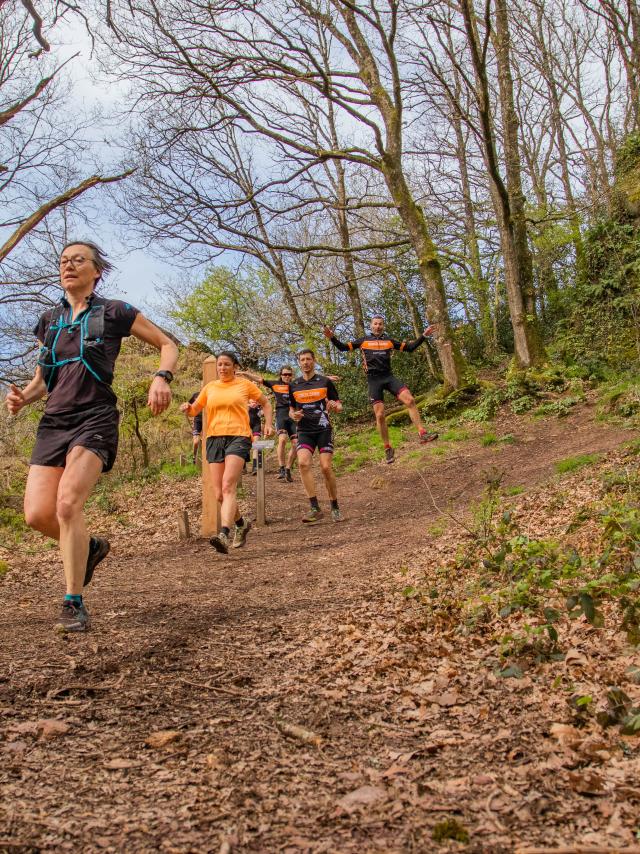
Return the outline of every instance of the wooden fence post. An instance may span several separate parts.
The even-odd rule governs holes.
[[[190,539],[190,528],[188,512],[185,510],[183,510],[178,512],[178,524],[179,540],[185,540]]]
[[[207,417],[205,408],[203,412],[203,425],[201,455],[202,477],[202,507],[201,536],[210,537],[218,533],[220,525],[220,506],[214,495],[213,483],[206,458]],[[210,355],[203,361],[203,386],[212,381],[217,379],[216,358]]]

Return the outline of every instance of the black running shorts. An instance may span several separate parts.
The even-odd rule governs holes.
[[[306,449],[313,453],[317,447],[320,454],[325,453],[333,453],[333,441],[332,428],[330,427],[318,432],[305,432],[298,431],[297,436],[297,445],[298,451]]]
[[[368,391],[370,403],[383,402],[385,390],[396,397],[408,387],[400,380],[392,374],[385,374],[381,375],[368,376]]]
[[[250,458],[251,446],[251,439],[243,436],[208,436],[206,443],[206,458],[208,463],[224,463],[226,457],[232,455],[240,457],[247,462]]]
[[[297,432],[297,424],[289,416],[288,410],[276,410],[276,429],[279,434],[286,433],[291,438],[295,437]]]
[[[119,411],[109,403],[79,412],[44,414],[38,426],[35,444],[30,461],[31,465],[37,465],[55,467],[65,467],[67,454],[76,446],[85,448],[96,454],[102,460],[104,472],[108,472],[113,466],[117,455],[118,441]]]

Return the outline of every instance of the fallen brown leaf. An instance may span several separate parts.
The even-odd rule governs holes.
[[[70,731],[70,726],[66,723],[57,719],[42,719],[37,722],[36,726],[42,740],[49,740],[65,734]]]
[[[337,806],[349,813],[360,806],[368,806],[386,797],[386,790],[380,787],[370,786],[363,786],[345,795],[337,802]]]
[[[161,730],[151,733],[145,740],[145,744],[150,747],[157,749],[163,748],[180,738],[180,732],[171,730]]]

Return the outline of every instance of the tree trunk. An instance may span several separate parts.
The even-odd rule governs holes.
[[[473,290],[478,306],[480,328],[484,344],[484,348],[488,355],[494,355],[497,349],[497,343],[493,335],[493,324],[491,312],[489,285],[483,273],[473,205],[471,194],[471,186],[468,167],[466,146],[462,127],[462,123],[459,113],[453,104],[452,122],[456,139],[456,153],[460,170],[462,194],[463,198],[466,239],[469,261],[473,275]]]
[[[365,332],[365,327],[362,307],[352,255],[350,251],[351,245],[349,226],[347,218],[346,206],[347,200],[344,163],[338,159],[335,163],[337,182],[337,217],[341,248],[346,251],[343,255],[344,270],[347,289],[353,315],[355,332],[357,337],[363,336]]]
[[[533,275],[532,255],[529,248],[525,214],[525,199],[522,184],[519,143],[519,124],[514,102],[514,90],[511,68],[509,24],[506,0],[496,0],[496,50],[503,134],[503,142],[513,238],[513,246],[519,286],[521,290],[530,328],[529,340],[531,349],[531,357],[534,362],[542,361],[545,356],[544,348],[538,322]]]
[[[466,368],[465,360],[454,338],[447,310],[445,290],[437,250],[430,236],[423,212],[413,199],[401,167],[399,157],[394,157],[387,152],[383,157],[383,173],[389,190],[403,222],[407,228],[412,245],[417,255],[419,272],[425,289],[425,296],[430,322],[436,325],[434,337],[438,354],[442,367],[445,386],[454,389],[458,388],[464,383]]]
[[[461,7],[476,80],[476,95],[481,127],[480,132],[483,143],[483,150],[500,234],[507,299],[514,338],[515,359],[518,365],[526,368],[544,359],[544,350],[535,314],[527,311],[527,300],[535,307],[532,291],[532,274],[527,272],[527,259],[522,250],[528,251],[527,245],[522,243],[523,236],[512,217],[511,196],[500,175],[489,91],[486,58],[481,49],[472,0],[462,0]],[[513,120],[510,116],[507,121],[508,131],[516,133],[516,157],[517,153],[517,120],[509,127]],[[530,254],[528,260],[529,272],[531,269]],[[520,277],[524,273],[524,287]],[[513,157],[512,147],[508,156]],[[512,162],[508,168],[513,169]]]
[[[410,292],[404,279],[396,267],[394,265],[391,270],[394,279],[402,292],[403,296],[411,317],[414,333],[417,338],[424,332],[424,325],[417,305]],[[430,373],[438,382],[442,382],[442,375],[436,365],[429,345],[429,341],[427,341],[422,351]]]
[[[143,459],[143,468],[148,470],[150,463],[149,452],[148,447],[148,443],[141,433],[140,431],[140,427],[137,403],[134,396],[132,403],[134,416],[134,430],[142,451]]]

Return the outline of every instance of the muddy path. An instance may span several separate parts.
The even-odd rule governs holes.
[[[0,851],[91,851],[162,852],[287,851],[431,851],[431,827],[456,791],[429,789],[436,741],[445,739],[436,707],[411,724],[386,689],[402,694],[392,660],[398,654],[437,663],[435,690],[446,691],[446,661],[452,640],[431,635],[394,641],[385,622],[397,607],[398,571],[428,549],[433,525],[441,518],[433,504],[459,512],[483,491],[488,470],[502,470],[505,485],[534,487],[553,478],[555,461],[577,454],[607,452],[633,436],[595,421],[587,406],[564,420],[538,422],[515,418],[500,425],[500,433],[512,433],[516,442],[483,448],[476,439],[454,444],[441,459],[415,442],[405,444],[394,467],[376,463],[339,479],[340,501],[347,521],[337,525],[327,518],[309,530],[298,521],[305,508],[299,484],[281,484],[269,473],[268,527],[250,532],[247,546],[225,558],[213,553],[206,540],[174,541],[163,520],[179,509],[172,494],[164,496],[165,513],[140,505],[141,530],[114,538],[112,556],[99,568],[87,600],[95,624],[88,636],[60,638],[51,631],[60,596],[61,570],[53,551],[30,556],[3,581],[0,623]],[[508,851],[521,832],[487,822],[487,809],[476,815],[471,807],[464,821],[475,829],[468,851]],[[373,629],[380,614],[380,654],[344,663],[360,643],[357,615],[365,612]],[[471,751],[463,739],[448,747],[469,780],[486,773],[487,761],[477,743]],[[410,785],[402,774],[407,755],[414,764]],[[197,484],[191,484],[193,507],[197,502]]]

